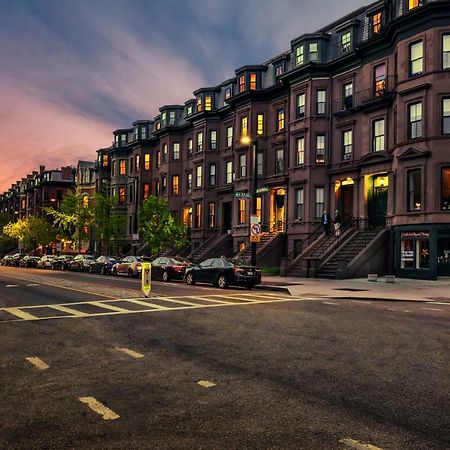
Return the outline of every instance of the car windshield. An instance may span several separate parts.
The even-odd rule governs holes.
[[[90,260],[94,260],[95,258],[91,255],[85,255],[84,258]]]

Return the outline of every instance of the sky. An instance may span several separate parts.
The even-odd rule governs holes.
[[[370,2],[359,0],[195,0],[0,0],[1,21],[0,34],[0,192],[7,190],[11,184],[44,165],[49,169],[76,164],[78,160],[95,160],[97,149],[110,146],[114,129],[130,127],[134,120],[153,119],[162,105],[183,103],[194,96],[192,92],[201,87],[214,86],[234,76],[235,69],[247,64],[259,64],[289,49],[291,40],[305,33],[314,31]]]

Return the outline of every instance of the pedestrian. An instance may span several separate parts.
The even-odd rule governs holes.
[[[335,213],[334,218],[334,222],[335,236],[338,237],[340,236],[341,218],[341,216],[338,210],[336,210]]]
[[[330,226],[330,216],[326,209],[324,209],[322,217],[322,223],[324,230],[325,234],[327,235],[329,234]]]

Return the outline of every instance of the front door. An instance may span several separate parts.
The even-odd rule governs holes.
[[[450,238],[442,238],[438,240],[437,275],[440,276],[450,276]]]
[[[388,177],[383,175],[373,176],[373,183],[372,188],[369,199],[368,211],[369,219],[369,225],[373,227],[385,226],[387,207],[388,185]]]
[[[271,213],[272,218],[271,225],[277,232],[284,232],[285,204],[285,189],[281,188],[277,188],[271,192],[272,214]]]
[[[224,202],[222,208],[222,232],[225,233],[232,229],[232,203],[230,202]]]
[[[342,186],[341,189],[340,208],[341,218],[342,222],[346,222],[350,220],[353,215],[353,185],[348,186]]]

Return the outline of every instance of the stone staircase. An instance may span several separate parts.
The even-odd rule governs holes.
[[[264,248],[267,243],[271,241],[278,233],[275,233],[277,232],[271,230],[264,233],[261,236],[260,242],[256,242],[256,255]],[[248,244],[242,251],[237,253],[234,257],[235,258],[243,259],[249,261],[251,260],[251,244]]]
[[[200,262],[208,258],[221,256],[223,255],[228,256],[232,249],[232,239],[231,235],[225,234],[216,234],[207,239],[204,243],[195,250],[189,254],[188,258],[195,263]]]
[[[346,267],[357,255],[363,251],[372,240],[376,237],[380,230],[378,229],[374,229],[370,230],[358,230],[352,235],[350,239],[346,239],[332,255],[321,265],[316,273],[316,278],[322,278],[335,279],[339,278],[338,272]]]

